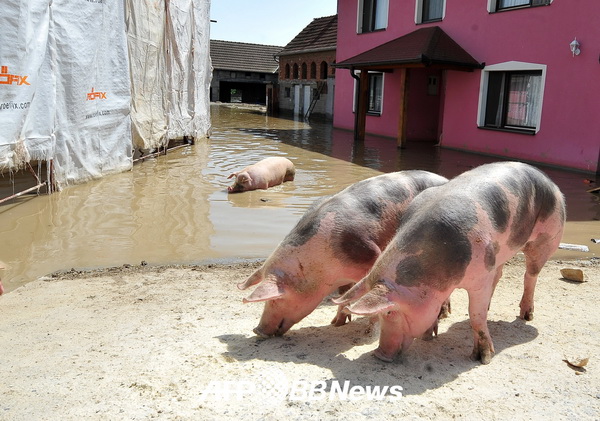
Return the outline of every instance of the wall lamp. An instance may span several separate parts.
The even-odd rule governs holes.
[[[580,54],[580,44],[577,40],[576,37],[570,44],[570,49],[573,55],[573,57]]]

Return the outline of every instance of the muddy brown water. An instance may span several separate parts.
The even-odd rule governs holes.
[[[213,125],[211,138],[135,165],[132,171],[71,187],[50,195],[27,195],[0,205],[0,264],[5,266],[0,272],[6,290],[10,291],[25,283],[55,271],[119,266],[144,262],[151,265],[266,258],[290,230],[312,202],[319,197],[332,194],[359,180],[386,172],[408,169],[423,169],[452,177],[470,168],[499,159],[459,152],[422,144],[409,144],[406,149],[398,150],[392,139],[368,137],[363,144],[354,144],[351,132],[334,129],[327,123],[266,116],[260,109],[213,105],[211,109]],[[567,198],[568,222],[563,242],[589,246],[589,253],[558,250],[554,257],[568,259],[600,256],[600,244],[591,243],[591,238],[600,238],[600,205],[599,196],[585,192],[599,183],[593,175],[541,167],[559,186]],[[226,188],[232,182],[226,178],[232,172],[268,156],[285,156],[293,161],[297,169],[296,180],[270,189],[228,195]],[[34,183],[28,173],[0,178],[0,198]]]

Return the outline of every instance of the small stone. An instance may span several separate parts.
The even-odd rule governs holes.
[[[589,357],[585,356],[586,357],[580,356],[572,356],[568,357],[566,355],[564,361],[568,364],[574,367],[582,368],[587,365],[589,361]]]
[[[568,268],[564,268],[560,270],[560,272],[564,279],[571,281],[580,282],[584,282],[584,274],[582,270],[580,269]]]

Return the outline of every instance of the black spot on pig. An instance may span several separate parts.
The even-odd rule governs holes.
[[[501,232],[505,232],[508,226],[508,222],[510,218],[509,200],[505,192],[499,184],[493,183],[486,183],[479,191],[479,196],[482,198],[478,201],[489,217],[496,231]]]
[[[518,203],[514,220],[511,230],[511,235],[507,244],[512,248],[520,248],[527,240],[530,236],[536,221],[538,220],[544,220],[554,213],[558,205],[555,193],[554,184],[549,180],[547,176],[540,171],[532,167],[523,167],[518,171],[514,171],[506,180],[505,184],[510,191],[517,197]]]
[[[290,246],[297,247],[303,245],[315,235],[317,234],[322,218],[327,214],[323,212],[316,212],[315,210],[323,204],[328,199],[327,197],[316,200],[313,204],[303,215],[296,225],[284,239],[281,245],[284,246]]]
[[[411,184],[412,188],[412,191],[416,194],[428,188],[438,186],[446,183],[448,181],[446,179],[440,176],[433,175],[425,171],[417,170],[413,170],[408,172],[410,172],[412,180]],[[398,201],[400,202],[406,199],[406,198]]]
[[[496,257],[499,251],[499,246],[498,242],[489,243],[486,247],[484,258],[484,262],[486,269],[491,270],[495,267],[496,263]]]
[[[396,269],[396,278],[398,283],[408,286],[413,286],[424,283],[439,290],[445,289],[460,282],[472,257],[472,249],[469,239],[468,234],[477,223],[476,207],[473,201],[460,196],[448,196],[446,200],[445,206],[430,209],[419,218],[417,223],[412,223],[408,220],[406,229],[402,229],[397,238],[399,251],[408,256],[399,263]]]
[[[372,264],[380,254],[380,248],[373,242],[366,238],[366,234],[361,227],[350,227],[341,233],[338,240],[333,245],[335,255],[342,261],[348,260],[354,263],[362,264],[365,263]]]

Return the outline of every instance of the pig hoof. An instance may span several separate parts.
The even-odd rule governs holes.
[[[533,312],[525,311],[520,317],[526,321],[532,321],[533,319]]]
[[[393,356],[389,356],[384,353],[378,347],[374,352],[374,356],[381,360],[385,362],[393,362]]]
[[[255,334],[263,339],[266,339],[271,337],[271,335],[268,335],[264,333],[257,327],[258,328],[254,328],[253,331]]]
[[[471,355],[470,359],[473,361],[479,361],[484,365],[491,363],[492,353],[490,349],[474,349],[472,354]]]
[[[342,326],[351,321],[351,316],[349,315],[337,315],[330,323],[337,327]]]

